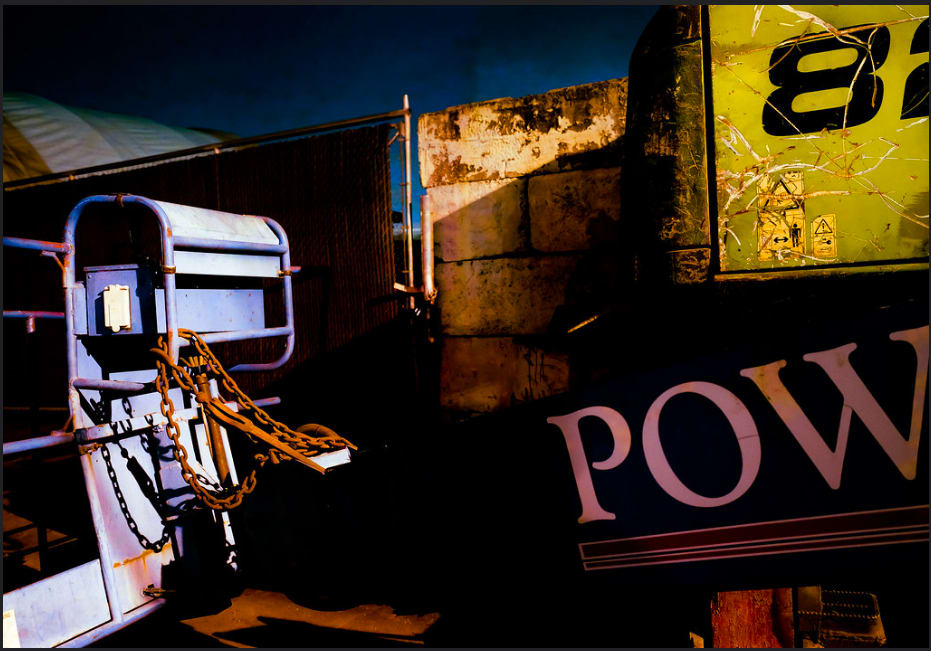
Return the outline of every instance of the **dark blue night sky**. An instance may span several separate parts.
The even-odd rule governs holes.
[[[305,6],[125,6],[121,7],[11,6],[3,7],[3,90],[33,93],[63,104],[146,117],[171,126],[202,127],[248,136],[399,109],[403,93],[409,94],[414,115],[460,104],[508,96],[518,97],[561,87],[626,76],[632,47],[657,7],[616,5],[604,6]],[[421,189],[415,166],[415,211]]]

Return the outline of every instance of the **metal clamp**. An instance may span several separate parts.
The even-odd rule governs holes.
[[[93,442],[88,444],[78,446],[78,455],[88,455],[102,448],[104,446],[98,442]]]
[[[176,591],[172,589],[168,589],[154,586],[154,584],[150,584],[141,592],[146,596],[156,598],[161,598],[166,596],[166,595],[175,593]]]

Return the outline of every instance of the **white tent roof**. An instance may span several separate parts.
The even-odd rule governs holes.
[[[23,93],[3,93],[3,182],[11,181],[134,159],[219,142],[224,138],[204,131],[166,126],[145,118],[64,106],[34,95]]]

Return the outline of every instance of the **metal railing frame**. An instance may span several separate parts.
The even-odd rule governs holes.
[[[172,359],[177,362],[180,347],[188,344],[178,336],[174,251],[176,247],[212,250],[276,254],[280,256],[286,324],[282,327],[212,333],[202,337],[208,343],[277,336],[286,336],[286,350],[278,359],[267,363],[243,364],[232,367],[230,371],[255,371],[276,369],[288,361],[294,350],[294,326],[291,270],[288,240],[283,228],[271,218],[262,218],[279,239],[278,245],[223,241],[171,235],[169,218],[156,202],[133,195],[96,195],[79,202],[67,217],[64,243],[9,237],[3,237],[3,245],[40,251],[42,255],[53,257],[62,268],[66,312],[58,313],[30,310],[4,310],[4,318],[26,318],[28,331],[33,333],[36,319],[62,319],[66,324],[69,406],[73,426],[78,430],[76,416],[81,413],[78,388],[122,391],[133,393],[152,389],[151,383],[129,382],[77,377],[77,335],[75,331],[75,229],[85,207],[93,203],[137,203],[150,209],[159,220],[163,271],[171,271],[164,274],[166,332]],[[402,185],[404,200],[405,260],[408,282],[413,283],[413,243],[411,165],[411,115],[408,96],[404,94],[402,110],[366,116],[197,147],[174,152],[5,183],[5,191],[134,168],[158,162],[213,154],[258,144],[402,118]],[[106,537],[103,514],[93,481],[90,455],[81,455],[103,578],[110,616],[108,621],[62,643],[62,647],[84,646],[134,622],[164,605],[164,599],[153,599],[128,612],[123,612],[109,550],[101,543]],[[74,432],[54,431],[49,435],[3,444],[4,455],[57,446],[76,441]],[[58,259],[57,254],[64,254],[64,262]],[[269,405],[278,399],[268,399]],[[410,306],[415,306],[411,295]]]
[[[208,344],[279,336],[286,336],[286,348],[279,358],[271,362],[243,364],[232,367],[231,371],[260,371],[277,369],[289,360],[294,351],[294,316],[289,245],[286,233],[280,225],[271,218],[261,218],[274,232],[279,241],[275,244],[224,241],[201,238],[172,236],[170,220],[158,202],[134,195],[94,195],[79,202],[71,212],[66,223],[63,243],[8,237],[3,238],[3,246],[65,255],[62,265],[65,308],[64,313],[27,310],[4,310],[4,318],[26,318],[28,323],[37,318],[64,319],[66,327],[66,346],[69,389],[69,411],[75,425],[81,408],[77,389],[107,390],[134,393],[153,389],[149,383],[121,381],[79,377],[77,373],[77,335],[75,331],[75,233],[80,216],[88,205],[98,203],[138,204],[147,207],[159,219],[163,269],[174,270],[174,252],[176,248],[187,248],[254,253],[271,253],[279,255],[282,274],[285,325],[280,327],[211,333],[202,336]],[[166,332],[173,361],[177,362],[180,348],[189,344],[178,336],[176,286],[175,273],[164,273]],[[24,452],[67,443],[74,440],[73,434],[54,432],[50,435],[4,444],[4,454]]]
[[[279,255],[282,273],[285,325],[281,327],[211,333],[202,337],[208,344],[278,336],[287,336],[286,350],[276,361],[256,364],[242,364],[232,367],[230,371],[249,371],[272,370],[280,367],[290,359],[294,346],[294,319],[289,246],[286,234],[280,225],[270,218],[260,217],[278,237],[278,244],[224,241],[206,238],[173,236],[169,217],[157,202],[139,195],[94,195],[79,202],[71,212],[66,223],[64,242],[66,249],[64,264],[65,303],[69,397],[72,417],[78,417],[80,407],[76,389],[81,388],[131,392],[147,390],[150,386],[143,383],[77,377],[77,336],[75,332],[73,292],[76,288],[74,254],[75,233],[78,220],[87,206],[96,203],[138,204],[147,208],[157,217],[160,229],[162,260],[163,277],[165,302],[166,337],[172,360],[177,363],[180,348],[189,344],[178,336],[176,286],[174,253],[176,248],[192,248],[217,251],[235,251],[247,253],[273,253]]]
[[[134,195],[93,195],[79,202],[70,213],[66,222],[63,243],[47,242],[22,238],[3,238],[4,246],[63,254],[62,268],[65,309],[63,314],[24,310],[5,311],[4,316],[11,318],[63,318],[66,325],[69,409],[75,432],[61,432],[3,444],[3,455],[37,450],[74,442],[82,429],[79,388],[133,393],[153,390],[152,383],[120,381],[78,377],[77,356],[78,336],[76,332],[74,292],[79,288],[75,280],[75,236],[78,222],[86,207],[93,204],[137,204],[149,209],[159,221],[165,298],[166,334],[172,360],[177,362],[181,347],[189,343],[179,338],[174,256],[175,248],[254,253],[271,253],[279,256],[286,324],[282,327],[211,333],[202,337],[209,343],[278,336],[286,336],[286,350],[273,362],[236,365],[231,371],[258,371],[278,368],[289,360],[294,350],[294,322],[289,245],[286,233],[274,219],[260,217],[277,236],[278,244],[220,241],[207,238],[173,237],[170,219],[158,202]],[[102,576],[110,617],[108,621],[64,642],[59,646],[84,646],[137,620],[164,605],[164,599],[154,599],[125,614],[110,551],[103,541],[107,539],[106,521],[97,492],[90,454],[80,456],[96,540]]]

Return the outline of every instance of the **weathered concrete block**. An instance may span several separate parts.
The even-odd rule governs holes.
[[[540,349],[519,344],[509,337],[448,337],[443,340],[440,386],[441,405],[447,409],[471,412],[489,412],[509,407],[518,402],[535,400],[568,390],[569,376],[568,355],[545,353]]]
[[[579,256],[548,256],[544,257],[503,258],[436,264],[435,272],[443,333],[453,335],[495,335],[536,334],[545,332],[557,307],[564,303],[570,275],[577,265]]]
[[[537,173],[549,173],[585,167],[612,167],[620,164],[620,139],[625,129],[627,82],[626,78],[564,88],[516,99],[505,98],[453,107],[439,112],[422,114],[418,121],[418,153],[422,185],[428,187],[459,182],[511,178]]]
[[[530,220],[531,246],[540,251],[568,251],[590,249],[596,246],[614,244],[617,240],[617,229],[620,217],[621,173],[620,168],[577,171],[531,177],[529,181],[528,196]]]
[[[521,228],[525,179],[509,181],[489,181],[470,183],[460,183],[432,188],[428,191],[434,222],[434,240],[438,249],[438,259],[445,261],[452,261],[485,257],[518,251],[526,246],[526,237]]]

